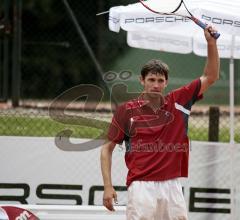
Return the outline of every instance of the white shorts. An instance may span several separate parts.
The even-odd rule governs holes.
[[[161,181],[136,181],[132,182],[128,189],[127,219],[128,220],[187,220],[187,210],[182,190],[181,182],[177,179],[171,179],[173,180]]]

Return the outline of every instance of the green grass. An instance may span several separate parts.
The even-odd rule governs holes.
[[[202,141],[208,141],[208,129],[206,128],[195,128],[194,126],[190,126],[189,131],[189,136],[191,140]],[[219,132],[219,142],[229,142],[230,140],[229,129],[227,128],[221,128]],[[237,136],[236,139],[236,140],[239,144],[240,140],[240,136]]]
[[[85,138],[94,138],[98,137],[101,133],[101,130],[99,129],[76,125],[67,124],[63,124],[61,123],[46,117],[39,118],[23,117],[8,116],[6,117],[0,117],[0,135],[2,136],[6,135],[7,136],[29,136],[48,137],[55,136],[60,132],[65,131],[63,130],[69,129],[73,131],[72,136],[72,137]]]
[[[56,121],[48,117],[37,117],[39,118],[34,117],[14,116],[4,116],[6,117],[0,116],[0,136],[24,136],[47,137],[52,137],[56,136],[60,132],[69,129],[73,131],[71,137],[82,138],[97,138],[103,131],[100,129],[77,125],[73,125],[73,123],[65,124]],[[189,136],[191,140],[208,141],[208,129],[203,127],[197,128],[191,123],[189,126]],[[229,142],[229,132],[228,128],[220,128],[220,135],[219,133],[220,142]],[[236,141],[240,143],[240,135],[236,135]]]

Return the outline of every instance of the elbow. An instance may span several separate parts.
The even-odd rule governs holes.
[[[208,73],[206,78],[209,85],[211,85],[215,83],[215,82],[219,80],[219,72],[219,71],[215,73],[217,74],[211,74],[211,75],[209,74]]]
[[[219,76],[215,76],[217,77],[211,77],[208,79],[208,83],[211,85],[215,83],[215,82],[219,80]]]
[[[213,85],[217,80],[216,78],[212,79],[208,79],[207,82],[209,86]]]
[[[101,146],[101,155],[104,156],[107,154],[109,155],[110,153],[111,155],[114,149],[115,145],[116,144],[109,142]]]

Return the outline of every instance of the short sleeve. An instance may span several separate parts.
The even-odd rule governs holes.
[[[126,105],[120,105],[116,110],[112,119],[111,123],[109,127],[108,134],[108,139],[113,142],[119,144],[123,142],[126,135],[127,123],[128,120],[127,113],[125,106]]]
[[[178,89],[173,91],[172,94],[174,97],[175,101],[182,105],[192,105],[197,101],[203,98],[203,94],[199,95],[199,92],[201,88],[201,82],[200,78],[193,80],[192,82],[186,85],[181,87]]]

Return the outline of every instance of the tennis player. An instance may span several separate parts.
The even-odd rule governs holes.
[[[207,43],[208,55],[203,75],[186,85],[163,96],[164,90],[168,84],[168,66],[159,60],[152,60],[142,67],[140,81],[144,89],[142,93],[137,99],[129,101],[119,106],[114,115],[108,133],[108,142],[101,147],[101,164],[104,186],[103,205],[109,210],[114,211],[113,202],[117,203],[117,195],[113,187],[111,179],[111,167],[112,153],[116,144],[119,144],[125,141],[126,149],[125,160],[128,171],[127,179],[126,183],[128,188],[127,220],[187,220],[187,210],[179,178],[188,176],[189,143],[189,139],[187,135],[188,123],[188,119],[192,105],[198,100],[202,98],[202,94],[219,78],[219,69],[220,63],[215,39],[209,34],[216,31],[209,25],[204,31]]]

